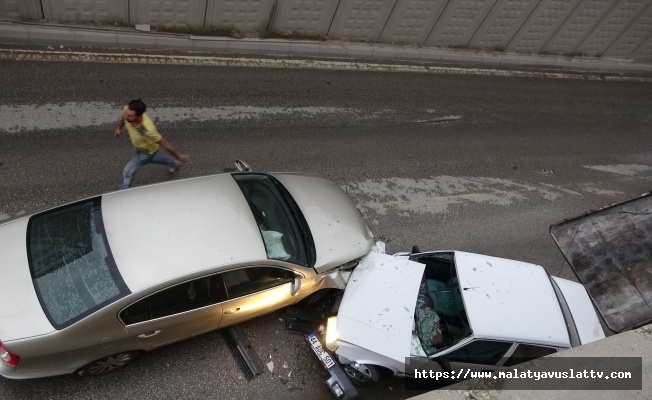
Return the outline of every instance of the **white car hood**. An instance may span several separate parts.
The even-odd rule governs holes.
[[[46,334],[55,330],[44,313],[36,294],[29,268],[26,247],[26,235],[28,218],[26,217],[0,225],[0,243],[3,243],[3,250],[0,254],[0,274],[2,281],[2,290],[0,290],[0,340],[7,342],[13,340]]]
[[[337,336],[339,340],[347,342],[401,362],[410,356],[412,329],[418,291],[425,265],[410,261],[406,259],[373,252],[362,258],[352,274],[344,293],[337,316]]]
[[[581,284],[556,277],[552,277],[562,292],[564,298],[569,307],[580,338],[581,344],[589,343],[601,339],[605,337],[601,324],[586,290]]]

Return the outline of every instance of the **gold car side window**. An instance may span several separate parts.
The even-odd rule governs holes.
[[[120,319],[127,325],[133,324],[180,313],[207,306],[216,303],[218,289],[217,280],[215,275],[208,276],[178,284],[155,293],[135,303],[123,310],[120,314]]]
[[[291,282],[294,280],[294,273],[288,270],[272,267],[253,267],[230,271],[223,274],[223,280],[227,295],[229,299],[245,296]]]

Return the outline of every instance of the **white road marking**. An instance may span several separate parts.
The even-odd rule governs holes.
[[[155,117],[160,121],[175,121],[187,119],[198,121],[244,119],[255,119],[266,116],[297,114],[308,116],[313,116],[319,114],[348,114],[358,112],[356,110],[332,107],[268,107],[238,106],[224,106],[226,107],[208,108],[160,108],[152,109],[150,114]]]
[[[590,187],[586,187],[582,189],[587,192],[600,195],[611,196],[621,195],[624,194],[623,192],[610,190],[604,190],[596,188]]]
[[[424,123],[441,123],[454,121],[458,120],[462,118],[462,116],[456,115],[446,115],[448,116],[437,117],[433,119],[423,120],[418,120],[415,122]],[[432,111],[433,110],[428,110],[427,112],[431,113]]]
[[[579,192],[568,189],[562,187],[549,184],[545,183],[538,183],[542,186],[551,188],[553,190],[558,190],[563,192],[569,194],[577,196],[581,196],[581,194]]]
[[[85,127],[115,123],[118,119],[124,106],[100,102],[70,102],[61,104],[31,105],[0,105],[0,132],[11,133],[25,131]],[[257,119],[268,116],[289,115],[312,116],[320,114],[344,114],[359,113],[359,110],[331,107],[296,107],[292,108],[278,107],[227,106],[210,108],[169,107],[152,108],[146,113],[157,122],[181,121],[186,120],[199,121]]]
[[[652,171],[652,167],[646,165],[630,164],[619,164],[615,165],[601,165],[583,166],[586,168],[620,175],[633,176],[631,177],[637,176]]]
[[[389,178],[377,180],[367,180],[350,184],[344,187],[350,195],[358,200],[358,206],[364,211],[373,211],[384,216],[389,210],[397,211],[402,214],[417,213],[435,214],[448,212],[450,206],[462,203],[484,203],[502,206],[508,206],[512,204],[534,198],[542,198],[553,202],[564,194],[581,195],[580,193],[548,184],[528,183],[506,179],[482,177],[465,177],[439,176],[428,179]]]

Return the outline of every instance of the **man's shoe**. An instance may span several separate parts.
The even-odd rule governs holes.
[[[169,170],[170,173],[174,173],[178,171],[182,164],[182,163],[177,160],[175,160],[175,165],[174,167],[170,167]]]

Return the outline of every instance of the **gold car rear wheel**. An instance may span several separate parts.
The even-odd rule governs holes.
[[[97,360],[81,368],[77,373],[81,376],[92,376],[104,374],[125,366],[131,363],[140,353],[139,351],[129,351],[115,354]]]

